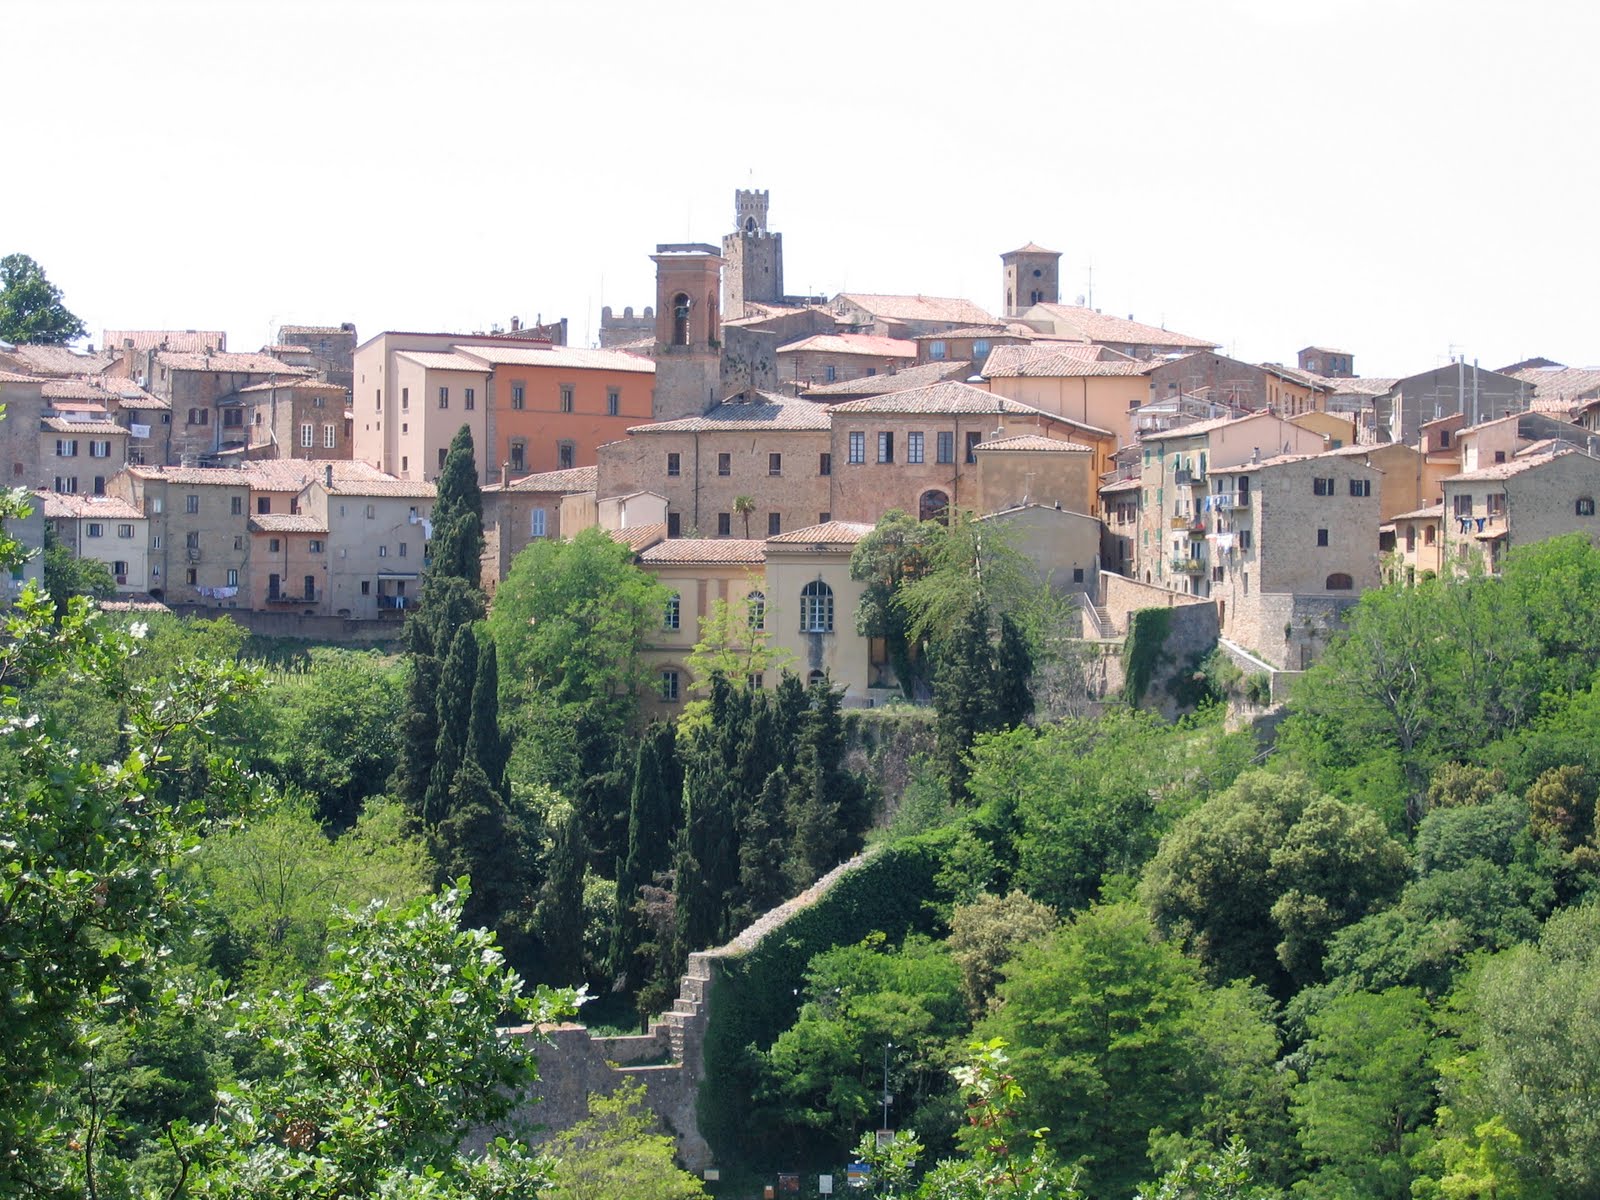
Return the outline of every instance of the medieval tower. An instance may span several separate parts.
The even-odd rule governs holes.
[[[1004,313],[1007,318],[1016,318],[1035,303],[1059,303],[1059,252],[1049,251],[1031,242],[1024,246],[1002,255],[1004,283]]]
[[[767,231],[769,192],[764,190],[736,190],[736,231],[723,236],[723,256],[729,268],[725,276],[726,292],[724,310],[727,319],[738,319],[746,315],[746,302],[781,303],[784,294],[782,260],[782,234]]]
[[[653,398],[653,419],[659,421],[701,415],[717,402],[721,370],[719,298],[723,260],[714,246],[695,243],[658,245],[653,256],[657,272],[655,315],[655,380]]]

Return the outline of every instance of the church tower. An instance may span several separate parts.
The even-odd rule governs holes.
[[[701,415],[717,402],[721,368],[719,299],[723,260],[714,246],[695,243],[658,245],[653,256],[657,272],[655,319],[656,342],[654,354],[656,366],[652,411],[654,420],[661,421]]]
[[[1031,242],[1024,246],[1002,255],[1004,282],[1004,312],[1007,318],[1016,318],[1035,303],[1059,303],[1059,252],[1049,251]]]
[[[723,238],[723,256],[729,268],[725,277],[726,292],[724,309],[727,319],[738,319],[746,315],[746,302],[780,303],[784,294],[782,271],[782,235],[767,230],[769,192],[764,190],[736,190],[736,230]]]

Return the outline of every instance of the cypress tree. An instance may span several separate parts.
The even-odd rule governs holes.
[[[467,624],[456,631],[441,673],[437,702],[437,736],[431,773],[423,804],[423,822],[430,827],[435,826],[449,813],[450,793],[457,772],[467,756],[471,736],[473,692],[478,670],[478,645],[473,627]]]
[[[962,795],[969,772],[966,757],[976,734],[995,726],[995,673],[989,639],[989,615],[986,606],[973,603],[955,629],[942,641],[934,677],[934,704],[936,711],[936,752],[953,797]]]
[[[444,878],[451,881],[465,874],[471,878],[472,891],[463,909],[462,921],[465,926],[497,928],[506,941],[505,916],[517,910],[524,893],[519,839],[502,794],[475,760],[468,755],[456,772],[449,791],[448,812],[437,826],[438,853]]]
[[[1033,671],[1033,658],[1027,640],[1019,626],[1008,614],[1000,618],[1000,637],[995,662],[995,720],[997,728],[1010,728],[1024,723],[1033,713],[1034,703],[1030,682]]]
[[[733,925],[743,927],[793,894],[785,865],[789,836],[786,814],[790,803],[790,783],[788,773],[781,766],[769,773],[757,798],[746,809],[739,833],[739,880],[741,900],[735,912]]]
[[[637,952],[648,936],[636,908],[641,889],[668,867],[682,806],[682,775],[676,756],[674,726],[669,722],[656,722],[640,742],[630,799],[626,855],[617,860],[617,900],[608,959],[610,972],[637,987],[641,979],[634,977]]]
[[[430,572],[433,577],[448,576],[468,581],[476,586],[481,578],[481,559],[484,549],[482,499],[470,430],[464,423],[453,438],[436,483],[436,497],[432,512],[433,531]]]
[[[738,877],[736,817],[730,764],[724,756],[732,744],[725,727],[734,715],[734,692],[722,676],[715,676],[712,683],[710,728],[696,731],[683,751],[685,828],[682,851],[678,857],[675,883],[676,911],[681,943],[686,950],[697,950],[724,940],[730,927],[730,907]]]
[[[405,632],[409,668],[403,709],[399,721],[400,745],[393,789],[412,816],[425,820],[426,795],[433,776],[435,750],[439,734],[438,713],[444,661],[460,628],[483,618],[483,595],[474,584],[455,577],[430,577],[424,584],[420,606],[408,619]]]
[[[789,790],[788,823],[793,830],[787,868],[791,882],[798,891],[840,862],[851,849],[863,820],[864,793],[855,777],[843,769],[844,733],[839,693],[825,679],[809,688],[810,707],[804,717],[797,745],[796,768]]]
[[[584,921],[583,902],[584,880],[587,851],[583,844],[581,820],[576,810],[568,807],[557,825],[536,907],[535,926],[542,945],[546,981],[556,985],[575,985],[584,982],[583,947]]]
[[[506,788],[506,768],[509,755],[509,743],[499,726],[499,706],[498,657],[495,643],[485,632],[478,653],[477,669],[471,696],[470,728],[467,752],[477,763],[493,788],[503,796]]]

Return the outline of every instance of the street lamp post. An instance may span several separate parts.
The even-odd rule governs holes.
[[[892,1042],[886,1042],[884,1047],[883,1068],[882,1114],[881,1129],[885,1131],[889,1130],[889,1121],[888,1112],[891,1101],[891,1097],[889,1089],[889,1055],[892,1048]]]

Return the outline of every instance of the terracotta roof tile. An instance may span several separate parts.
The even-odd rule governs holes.
[[[162,351],[155,355],[155,364],[176,371],[206,371],[236,373],[303,375],[310,373],[307,368],[289,364],[267,355],[248,353],[198,353]]]
[[[844,402],[830,406],[830,412],[850,414],[1004,415],[1034,417],[1107,437],[1115,436],[1108,431],[1071,420],[963,383],[948,381],[927,386]]]
[[[610,349],[593,349],[550,345],[482,346],[465,344],[453,347],[454,352],[489,364],[537,367],[549,367],[572,370],[594,369],[649,374],[655,373],[655,365],[652,360]]]
[[[1112,358],[1094,353],[1107,348],[1090,345],[1073,347],[1031,345],[1027,346],[998,346],[991,351],[981,371],[986,378],[1045,378],[1135,376],[1146,374],[1160,364],[1135,360],[1119,354]]]
[[[125,436],[129,430],[108,419],[100,420],[71,419],[62,417],[47,417],[42,420],[43,428],[56,432],[86,435],[97,434],[104,436],[118,435]]]
[[[238,394],[255,393],[268,393],[274,390],[286,390],[291,388],[300,391],[315,391],[344,394],[349,390],[342,386],[314,379],[304,378],[298,378],[284,381],[266,381],[238,389]]]
[[[853,334],[816,334],[779,347],[776,352],[781,354],[802,351],[841,354],[855,354],[883,358],[915,358],[917,354],[916,344],[913,340]]]
[[[1059,252],[1048,250],[1030,241],[1030,242],[1019,248],[1001,255],[1002,258],[1017,254],[1044,254],[1059,255]]]
[[[237,468],[193,467],[130,464],[126,469],[135,477],[148,480],[159,480],[187,486],[207,486],[250,487],[252,480],[246,472]]]
[[[1504,480],[1545,466],[1559,458],[1579,453],[1575,448],[1564,446],[1547,454],[1535,456],[1515,458],[1507,462],[1494,464],[1472,471],[1446,476],[1440,482],[1455,483]],[[1600,464],[1595,465],[1600,471]]]
[[[0,382],[9,383],[25,383],[32,384],[45,382],[41,377],[19,372],[0,370]]]
[[[280,338],[287,334],[329,336],[354,333],[353,329],[345,329],[335,326],[293,325],[283,325],[278,330]]]
[[[247,524],[250,532],[267,533],[289,533],[326,534],[328,530],[327,524],[313,516],[305,514],[258,514],[252,516]]]
[[[569,494],[595,492],[598,486],[598,469],[596,465],[530,474],[503,486],[495,484],[482,488],[484,492],[529,493],[538,492]]]
[[[42,490],[35,494],[41,498],[44,517],[48,519],[83,518],[128,521],[145,519],[145,514],[125,500],[103,496],[87,496],[63,494]]]
[[[22,344],[0,353],[0,363],[10,360],[17,369],[36,376],[70,377],[99,374],[112,364],[113,356],[105,353],[90,355],[80,353],[66,346]]]
[[[414,350],[396,351],[395,357],[409,361],[429,370],[465,371],[481,375],[492,374],[493,366],[481,360],[453,352],[445,352]]]
[[[611,538],[637,552],[667,536],[667,526],[663,521],[629,528],[607,531]]]
[[[967,361],[935,361],[902,368],[896,372],[817,386],[806,389],[805,396],[809,399],[827,401],[834,397],[852,398],[887,394],[952,379],[965,379],[972,374],[972,364]]]
[[[1391,519],[1394,521],[1413,519],[1443,518],[1444,513],[1444,507],[1442,503],[1398,514]]]
[[[208,347],[219,350],[226,346],[226,333],[222,331],[176,330],[102,330],[102,345],[109,351],[119,352],[125,348],[139,351],[162,349],[180,352],[204,353]]]
[[[835,312],[841,307],[840,302],[847,302],[880,318],[904,321],[942,321],[967,325],[996,324],[994,316],[967,299],[929,296],[858,293],[841,293],[834,299]]]
[[[1061,328],[1091,341],[1114,342],[1126,344],[1205,349],[1215,349],[1219,343],[1100,313],[1090,308],[1052,303],[1044,303],[1033,307],[1044,311],[1059,332]]]
[[[1099,489],[1101,494],[1139,490],[1142,486],[1142,481],[1137,477],[1128,478],[1101,485]]]
[[[812,401],[758,392],[759,401],[724,401],[702,416],[690,417],[632,427],[628,432],[635,434],[763,430],[826,431],[830,429],[829,409]]]
[[[852,545],[860,541],[874,529],[872,524],[838,521],[824,523],[786,532],[766,539],[767,545]]]
[[[1011,452],[1015,451],[1036,452],[1076,452],[1093,453],[1093,447],[1064,440],[1051,438],[1035,434],[1025,434],[981,442],[975,447],[975,451]]]
[[[1600,394],[1600,368],[1574,368],[1570,367],[1548,368],[1533,367],[1512,372],[1512,377],[1533,385],[1535,401],[1588,399]]]
[[[642,551],[638,560],[644,564],[730,564],[759,563],[765,560],[766,546],[763,540],[725,538],[670,538],[655,543]]]

